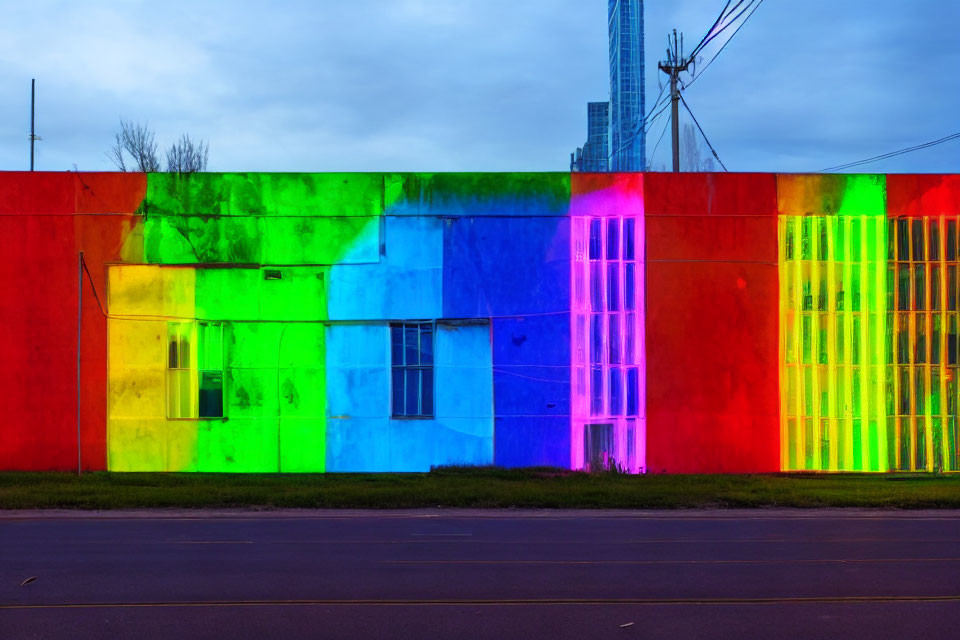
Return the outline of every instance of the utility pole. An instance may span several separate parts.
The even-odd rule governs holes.
[[[667,59],[657,65],[659,69],[670,76],[672,135],[672,168],[673,172],[680,172],[679,144],[679,129],[678,110],[680,97],[678,76],[682,72],[686,72],[691,63],[690,59],[684,59],[682,33],[678,42],[677,33],[674,28],[672,39],[668,36]]]
[[[35,79],[31,79],[31,103],[30,126],[30,133],[29,137],[30,141],[30,172],[34,171],[34,151],[35,141],[43,139],[35,135]]]

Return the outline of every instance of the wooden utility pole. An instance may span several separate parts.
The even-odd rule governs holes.
[[[692,61],[684,57],[683,53],[682,34],[678,43],[677,33],[674,28],[672,38],[668,37],[667,59],[658,64],[658,68],[670,76],[671,106],[672,132],[672,172],[680,172],[679,144],[679,129],[678,110],[680,98],[678,77],[681,72],[686,72]]]

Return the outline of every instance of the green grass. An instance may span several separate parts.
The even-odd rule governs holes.
[[[0,509],[55,508],[98,509],[171,507],[184,508],[402,508],[431,507],[512,508],[597,508],[630,509],[769,507],[803,507],[960,508],[960,476],[846,475],[629,475],[576,473],[553,469],[454,468],[440,468],[429,473],[395,474],[257,475],[226,474],[86,473],[81,477],[63,473],[0,473]]]

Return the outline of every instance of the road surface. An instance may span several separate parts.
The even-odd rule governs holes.
[[[78,512],[0,512],[0,639],[67,638],[523,638],[738,638],[944,638],[960,636],[960,512],[771,511],[555,512],[437,510],[433,511],[129,512],[85,514]]]

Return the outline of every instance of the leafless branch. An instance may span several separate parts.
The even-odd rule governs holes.
[[[170,147],[166,154],[167,172],[186,173],[202,172],[207,169],[209,145],[202,141],[196,142],[190,139],[189,134],[183,134],[180,139]]]
[[[113,145],[105,154],[115,165],[119,171],[127,172],[126,164],[123,151],[123,146],[121,136],[118,132],[115,135],[115,141]]]
[[[162,169],[157,155],[158,149],[154,134],[146,125],[120,119],[121,129],[115,136],[115,143],[106,154],[121,171],[128,171],[124,153],[131,158],[131,170],[141,172],[158,172]]]

